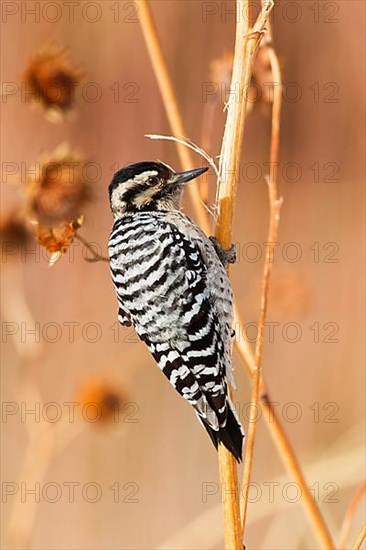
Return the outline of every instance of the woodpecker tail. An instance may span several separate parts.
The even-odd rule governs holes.
[[[236,414],[233,409],[233,405],[231,403],[228,407],[227,418],[225,426],[216,431],[206,423],[202,417],[198,416],[209,435],[216,449],[218,449],[218,444],[221,442],[234,456],[238,463],[240,463],[242,459],[242,445],[244,436],[242,428]]]

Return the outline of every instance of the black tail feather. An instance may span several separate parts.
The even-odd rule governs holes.
[[[199,418],[209,435],[216,449],[217,449],[220,441],[234,456],[238,463],[240,463],[242,459],[242,450],[243,438],[244,438],[241,427],[235,415],[229,406],[228,408],[227,420],[225,426],[217,431],[213,429],[200,417]]]

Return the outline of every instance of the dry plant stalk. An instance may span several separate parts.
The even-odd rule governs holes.
[[[263,6],[255,23],[250,31],[247,16],[249,9],[250,0],[240,0],[237,4],[237,24],[235,48],[231,86],[232,90],[239,83],[241,97],[237,98],[235,94],[231,94],[228,105],[228,111],[221,151],[219,168],[220,174],[218,189],[219,217],[217,222],[216,235],[222,245],[226,249],[230,247],[232,240],[232,224],[237,183],[237,169],[239,164],[244,127],[247,110],[248,92],[251,80],[252,71],[256,53],[265,30],[265,26],[270,12],[274,5],[273,0],[267,0]]]
[[[244,461],[244,474],[243,478],[242,503],[243,516],[242,518],[243,534],[244,536],[247,515],[249,484],[250,484],[253,459],[253,455],[257,421],[257,408],[259,403],[261,380],[261,366],[263,343],[264,332],[267,309],[270,274],[272,269],[273,245],[276,241],[281,201],[277,199],[277,188],[275,179],[271,179],[268,183],[269,187],[270,203],[270,222],[268,234],[268,242],[265,261],[262,285],[261,307],[258,325],[258,339],[256,345],[254,361],[254,369],[252,377],[252,383],[251,404],[249,418],[249,425],[247,437],[246,451]]]
[[[357,490],[350,503],[345,515],[342,525],[339,540],[339,548],[341,549],[346,548],[347,541],[349,533],[353,518],[356,512],[357,508],[360,503],[362,498],[366,491],[366,481],[363,481]]]
[[[299,485],[302,491],[304,506],[310,517],[315,533],[324,548],[334,548],[327,526],[317,505],[312,496],[294,451],[289,441],[269,395],[269,391],[261,376],[260,387],[261,404],[265,412],[267,427],[284,465],[291,476]],[[176,97],[159,41],[156,29],[147,0],[139,0],[140,13],[140,22],[150,57],[162,96],[172,133],[181,137],[187,135],[180,114]],[[235,346],[240,358],[247,369],[251,377],[254,371],[254,354],[247,340],[241,339],[235,342]],[[199,199],[199,194],[192,186],[189,190],[197,220],[207,234],[210,229],[205,209]],[[185,146],[176,144],[177,150],[183,169],[190,169],[193,164],[192,155],[188,149],[184,152]],[[234,313],[235,325],[243,327],[237,308],[234,305]]]
[[[265,323],[267,311],[269,284],[273,261],[273,247],[277,237],[281,202],[278,198],[277,183],[277,175],[273,170],[268,179],[269,200],[270,212],[266,254],[263,275],[260,314],[258,324],[258,338],[256,344],[254,359],[254,369],[252,375],[252,386],[251,401],[245,458],[244,459],[244,470],[242,496],[242,518],[243,538],[245,533],[248,503],[248,497],[252,468],[254,447],[257,423],[257,410],[260,398],[261,380],[261,366]],[[270,46],[268,52],[272,73],[273,80],[276,84],[273,98],[271,128],[270,155],[270,165],[271,169],[277,163],[279,147],[281,106],[282,100],[282,87],[280,67],[274,49]]]
[[[227,116],[220,157],[217,201],[219,213],[216,228],[216,238],[224,249],[228,249],[232,242],[232,230],[237,184],[237,176],[241,153],[248,98],[247,94],[249,87],[256,53],[260,43],[270,11],[273,7],[273,1],[265,2],[250,34],[249,23],[247,15],[249,11],[249,0],[240,0],[237,4],[237,17],[236,34],[231,89],[238,86],[240,97],[231,94],[229,99]],[[240,516],[237,469],[234,457],[223,445],[219,445],[219,458],[221,483],[227,496],[224,500],[223,507],[225,538],[226,548],[241,549],[243,534],[240,522]]]

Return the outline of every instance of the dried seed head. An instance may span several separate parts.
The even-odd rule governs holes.
[[[72,222],[68,222],[62,225],[55,227],[50,227],[44,226],[36,222],[35,226],[36,226],[35,232],[38,243],[45,248],[50,256],[49,262],[51,266],[65,253],[75,237],[76,231],[82,226],[83,218],[81,215],[78,219]]]
[[[41,104],[50,120],[54,122],[59,122],[71,110],[74,105],[76,88],[82,77],[82,73],[70,64],[65,50],[53,47],[48,47],[35,54],[28,64],[24,71],[23,78],[26,88],[26,99]]]
[[[28,209],[29,217],[44,226],[54,227],[62,224],[69,223],[79,218],[85,205],[90,196],[90,188],[83,176],[84,163],[79,155],[70,151],[68,145],[62,145],[50,154],[44,155],[28,173],[27,181]]]
[[[84,418],[86,417],[89,422],[99,426],[118,422],[120,414],[124,408],[127,401],[118,388],[110,382],[103,379],[93,379],[87,381],[80,389],[76,400],[81,404]]]

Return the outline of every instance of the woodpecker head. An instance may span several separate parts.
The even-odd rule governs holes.
[[[174,172],[170,167],[160,162],[147,161],[129,165],[123,168],[116,173],[109,186],[109,193],[111,209],[116,218],[128,213],[143,211],[170,210],[178,209],[184,184],[207,171],[207,167],[195,169],[178,173]]]

